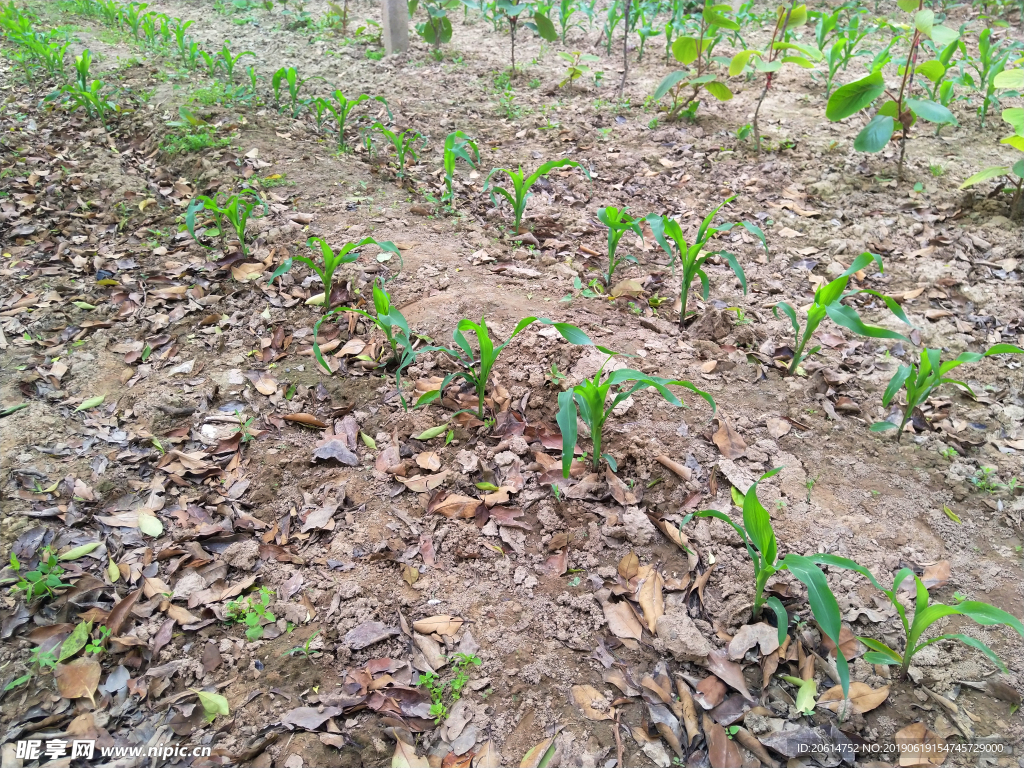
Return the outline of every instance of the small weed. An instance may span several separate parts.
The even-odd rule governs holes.
[[[235,413],[238,423],[235,429],[235,433],[241,435],[241,443],[247,443],[256,438],[252,433],[251,428],[255,418],[255,415],[246,420],[242,411],[236,409]]]
[[[976,471],[974,476],[968,479],[974,485],[977,490],[992,494],[1007,490],[1012,492],[1018,487],[1019,483],[1016,477],[1011,477],[1007,483],[999,482],[995,467],[985,466]]]
[[[292,656],[301,653],[309,663],[313,663],[311,655],[311,644],[321,632],[318,630],[311,635],[305,642],[304,645],[296,646],[284,652],[281,656]],[[289,625],[289,631],[291,631],[291,625]]]
[[[929,165],[929,170],[934,177],[939,177],[943,176],[945,172],[945,168],[943,166],[936,164]]]
[[[956,449],[951,446],[947,446],[940,451],[940,455],[941,455],[948,460],[952,461],[960,456]]]
[[[804,484],[807,491],[807,503],[811,503],[811,495],[814,488],[817,482],[820,477],[820,475],[812,478],[808,477]]]
[[[249,641],[259,640],[263,635],[263,621],[270,623],[276,621],[276,617],[269,609],[273,596],[271,590],[266,587],[261,587],[257,593],[233,600],[228,603],[226,608],[229,621],[246,625],[246,636]]]
[[[13,551],[10,557],[10,566],[17,575],[17,581],[10,591],[12,595],[25,594],[26,603],[31,603],[35,600],[44,596],[51,598],[55,597],[55,590],[72,586],[61,581],[64,570],[59,564],[57,554],[47,547],[42,550],[40,561],[36,568],[23,574],[21,572],[21,565]]]
[[[420,675],[420,685],[426,686],[430,694],[432,703],[430,710],[430,716],[435,718],[435,723],[439,723],[448,716],[449,706],[461,699],[462,692],[469,679],[469,669],[473,666],[479,666],[483,663],[479,657],[465,654],[460,652],[449,658],[455,659],[450,667],[454,678],[444,683],[438,674],[426,672]]]

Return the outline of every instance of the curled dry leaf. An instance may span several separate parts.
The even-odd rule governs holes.
[[[878,689],[874,689],[862,682],[851,682],[849,688],[849,701],[850,709],[848,714],[863,714],[876,708],[886,701],[889,693],[889,686],[884,686]],[[845,711],[843,692],[841,686],[838,685],[824,692],[818,700],[817,704],[833,712]]]
[[[497,748],[491,740],[488,740],[482,744],[477,752],[473,764],[473,768],[499,768],[503,765],[501,756]]]
[[[736,660],[742,659],[747,651],[758,645],[761,654],[767,656],[779,647],[777,630],[766,623],[762,622],[755,624],[750,624],[742,626],[728,646],[729,659]]]
[[[419,493],[423,493],[436,488],[441,485],[447,476],[449,470],[445,470],[439,473],[431,475],[421,475],[410,478],[398,477],[396,475],[395,479],[402,483],[411,491]]]
[[[615,712],[614,708],[610,708],[606,699],[596,688],[588,685],[574,685],[571,689],[572,700],[581,711],[584,717],[592,721],[613,720]]]
[[[660,530],[677,546],[686,553],[687,559],[687,570],[691,571],[696,567],[698,560],[695,549],[691,546],[689,541],[685,534],[680,530],[678,525],[670,521],[648,514],[649,520]]]
[[[555,736],[551,736],[533,747],[524,756],[520,764],[520,768],[540,768],[549,765],[556,749],[555,744]]]
[[[391,764],[392,768],[431,768],[427,758],[417,755],[414,746],[398,738]]]
[[[318,428],[326,428],[328,425],[320,420],[316,417],[310,414],[304,413],[296,413],[283,416],[284,420],[294,422],[306,426]]]
[[[746,453],[747,447],[743,439],[731,426],[723,416],[716,417],[719,427],[712,437],[713,441],[725,458],[733,460],[743,457]]]
[[[930,768],[942,765],[946,757],[945,747],[946,741],[936,733],[928,729],[922,721],[907,726],[899,731],[894,736],[894,743],[900,750],[900,759],[899,764],[901,768]]]
[[[643,579],[638,591],[637,600],[641,607],[650,632],[654,635],[657,621],[665,612],[663,594],[664,579],[658,571],[651,566],[647,566],[647,574],[643,577],[639,572],[637,576]]]
[[[748,689],[739,664],[728,659],[726,652],[715,649],[708,654],[708,669],[729,686],[733,688],[749,701],[755,701]]]
[[[643,627],[636,615],[626,602],[612,602],[608,600],[602,604],[609,630],[618,638],[640,640],[642,636]]]
[[[949,581],[951,574],[951,568],[949,560],[942,560],[929,566],[925,567],[921,578],[922,582],[927,589],[944,586]]]
[[[427,512],[440,514],[452,519],[472,519],[481,503],[478,499],[456,494],[449,494],[437,500],[432,500],[428,505]]]
[[[632,550],[620,560],[618,564],[618,573],[624,580],[628,581],[637,575],[639,567],[639,557]]]
[[[68,699],[87,697],[95,704],[94,694],[99,684],[101,673],[101,665],[94,659],[89,657],[77,658],[69,664],[57,664],[54,670],[54,675],[60,695]]]
[[[140,589],[134,592],[130,593],[114,606],[103,623],[110,630],[112,635],[116,636],[120,635],[123,626],[129,615],[131,610],[143,593],[143,589]]]
[[[436,452],[430,451],[428,452],[422,452],[416,455],[415,460],[418,466],[425,470],[432,472],[439,470],[441,466],[441,462]]]
[[[465,622],[461,618],[445,615],[437,615],[413,622],[413,629],[417,632],[424,634],[435,634],[450,636],[454,636]]]

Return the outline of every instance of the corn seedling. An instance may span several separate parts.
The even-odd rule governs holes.
[[[397,174],[400,178],[405,176],[406,164],[408,159],[414,163],[418,162],[417,143],[426,146],[426,139],[420,133],[410,130],[399,132],[388,129],[381,122],[377,122],[366,129],[366,137],[367,147],[370,148],[372,132],[377,131],[386,138],[394,149]]]
[[[894,94],[887,89],[880,67],[866,77],[843,86],[835,91],[827,101],[826,118],[833,122],[845,119],[869,107],[884,93],[888,98],[854,140],[854,150],[873,154],[882,151],[899,131],[900,151],[897,178],[901,178],[909,130],[919,119],[940,125],[956,123],[956,119],[947,107],[930,99],[912,98],[914,80],[911,74],[922,65],[916,64],[923,39],[930,39],[936,46],[945,47],[957,39],[958,32],[935,22],[935,12],[925,8],[923,0],[896,0],[900,8],[913,14],[913,24],[908,33],[910,43],[906,61],[911,65],[903,67],[901,83],[898,93]]]
[[[92,56],[89,50],[85,49],[81,54],[75,57],[75,65],[77,85],[80,89],[85,90],[89,88],[90,78],[90,69],[92,61]]]
[[[823,57],[821,52],[814,47],[794,42],[788,40],[788,33],[803,26],[807,20],[806,6],[793,3],[789,8],[781,6],[777,9],[775,26],[768,48],[764,51],[748,49],[737,52],[730,62],[729,75],[734,76],[741,74],[749,65],[765,76],[765,85],[757,101],[751,125],[753,130],[756,150],[760,154],[761,146],[761,138],[758,121],[760,108],[772,85],[775,74],[787,63],[792,63],[804,68],[813,69],[815,61],[820,61]]]
[[[326,370],[330,370],[320,351],[316,338],[320,324],[331,314],[345,312],[353,312],[363,316],[384,333],[392,352],[391,362],[400,362],[399,346],[409,349],[412,335],[407,322],[400,310],[391,304],[391,297],[381,284],[374,282],[372,289],[374,310],[373,314],[354,307],[340,307],[330,310],[318,321],[314,330],[314,356],[319,364]],[[385,243],[377,243],[383,247]]]
[[[90,117],[97,117],[105,126],[107,113],[111,109],[117,109],[116,105],[103,94],[104,85],[103,81],[93,80],[87,88],[80,87],[77,82],[65,85],[63,89],[52,96],[63,95],[72,104],[71,112],[83,107]]]
[[[574,28],[582,28],[582,24],[577,22],[572,22],[572,17],[579,8],[577,7],[576,0],[560,0],[558,21],[561,41],[564,46],[566,43],[566,37],[569,31]]]
[[[1024,625],[1014,616],[984,602],[964,600],[953,606],[931,601],[928,590],[917,575],[909,568],[903,568],[895,574],[892,590],[884,589],[868,569],[852,560],[833,555],[819,554],[810,557],[814,563],[857,572],[869,580],[873,586],[883,593],[900,617],[905,637],[904,650],[900,652],[873,638],[859,637],[860,642],[872,650],[862,656],[867,663],[900,666],[900,677],[906,678],[913,656],[926,647],[942,640],[955,640],[981,651],[1006,673],[1006,667],[995,653],[983,642],[964,634],[945,634],[923,641],[922,636],[933,623],[947,616],[954,615],[966,616],[982,626],[1008,626],[1024,638]],[[912,577],[915,585],[913,619],[909,620],[900,593],[901,584]]]
[[[544,318],[528,317],[520,321],[508,339],[496,346],[484,319],[478,324],[466,319],[461,319],[452,335],[457,348],[429,347],[421,351],[442,351],[455,359],[461,370],[447,375],[438,389],[426,393],[417,400],[416,407],[428,404],[439,398],[450,383],[457,378],[461,378],[475,389],[479,405],[474,415],[481,420],[485,418],[485,397],[491,371],[499,355],[516,336],[535,322],[554,327],[560,335],[572,344],[591,345],[591,341],[585,333],[574,325],[555,322]],[[471,332],[476,338],[478,351],[475,352],[463,332]]]
[[[281,654],[283,656],[293,656],[301,653],[309,663],[313,663],[311,652],[311,647],[314,640],[321,634],[320,629],[309,636],[305,642],[301,645],[295,646]]]
[[[457,161],[461,159],[468,163],[474,169],[479,163],[479,152],[475,141],[460,130],[457,130],[448,134],[445,141],[443,154],[444,180],[446,191],[441,199],[454,209],[456,200],[453,186],[455,169]]]
[[[608,268],[604,277],[606,286],[611,287],[615,269],[623,262],[637,263],[636,257],[628,255],[621,258],[617,258],[617,248],[622,237],[630,230],[642,238],[642,232],[639,226],[640,221],[632,218],[624,207],[622,210],[611,206],[598,209],[598,220],[608,228]]]
[[[663,79],[654,93],[653,99],[658,102],[667,95],[671,95],[672,103],[669,109],[669,119],[676,119],[682,116],[692,120],[699,105],[697,98],[702,89],[719,101],[727,101],[733,97],[732,91],[712,70],[714,49],[723,37],[723,30],[739,31],[740,27],[736,20],[730,18],[731,8],[728,4],[704,5],[701,16],[699,34],[677,37],[671,44],[671,51],[674,58],[689,69],[672,72]],[[666,35],[670,35],[672,26],[666,28]]]
[[[338,130],[338,147],[340,151],[345,151],[347,147],[344,136],[346,124],[350,114],[357,105],[372,98],[364,93],[352,99],[346,98],[339,89],[332,93],[337,104],[329,103],[327,109],[334,115]],[[373,99],[384,104],[390,117],[391,112],[384,97],[378,96]]]
[[[802,334],[794,307],[785,302],[780,302],[773,307],[773,313],[778,317],[778,309],[782,310],[790,320],[795,334],[796,348],[788,369],[789,375],[794,375],[804,359],[816,353],[820,348],[819,345],[805,352],[807,345],[817,328],[826,316],[837,324],[859,335],[874,338],[885,338],[910,341],[898,332],[864,324],[855,309],[841,303],[848,297],[861,293],[869,294],[881,299],[895,316],[908,325],[909,321],[898,303],[892,298],[871,289],[845,290],[852,275],[868,266],[874,261],[883,272],[882,257],[866,251],[856,258],[847,270],[834,280],[818,288],[815,292],[813,301],[807,311],[807,317]]]
[[[299,93],[303,85],[310,80],[316,79],[323,80],[319,75],[303,79],[298,77],[296,67],[288,67],[277,70],[272,76],[271,83],[274,94],[276,108],[281,111],[281,86],[282,82],[287,85],[291,112],[293,118],[298,117],[301,107],[309,103],[310,99],[300,100]]]
[[[559,393],[556,421],[562,433],[563,447],[562,462],[563,476],[568,478],[578,436],[577,418],[581,419],[589,429],[592,443],[592,469],[599,472],[602,457],[613,471],[617,471],[617,462],[609,453],[602,453],[603,427],[617,406],[634,392],[652,387],[671,405],[683,407],[682,401],[666,387],[671,386],[680,386],[703,398],[715,409],[715,403],[710,394],[699,389],[690,382],[651,376],[640,371],[624,368],[605,374],[605,366],[617,353],[598,345],[597,349],[608,356],[596,373],[590,378],[568,390]]]
[[[247,55],[255,57],[255,54],[250,51],[244,51],[234,55],[230,52],[229,45],[230,41],[226,41],[223,45],[221,50],[216,54],[218,67],[223,69],[230,83],[234,83],[234,73],[236,65],[241,58]]]
[[[182,63],[188,66],[191,40],[185,36],[188,29],[194,22],[192,20],[184,21],[180,18],[176,18],[172,30],[175,40],[177,51],[182,60]]]
[[[838,649],[842,619],[838,604],[823,573],[814,559],[791,553],[779,559],[778,545],[769,514],[757,497],[758,483],[779,473],[783,467],[778,467],[764,474],[742,494],[734,488],[734,496],[742,498],[742,524],[737,523],[726,513],[716,510],[701,510],[687,515],[680,523],[681,529],[693,518],[716,518],[731,526],[740,536],[754,566],[755,584],[752,620],[759,621],[766,605],[776,616],[779,644],[784,641],[788,630],[789,618],[785,608],[776,596],[765,596],[765,588],[769,579],[780,571],[787,570],[807,588],[811,612],[823,633],[831,639]],[[837,669],[844,692],[848,690],[849,682],[848,663],[842,651],[837,650]]]
[[[186,211],[186,228],[190,235],[203,247],[210,248],[200,240],[195,231],[195,216],[200,211],[205,211],[213,215],[216,222],[219,235],[223,240],[225,232],[225,222],[232,227],[237,237],[243,255],[247,255],[245,232],[248,221],[257,205],[263,205],[263,215],[269,214],[269,206],[254,190],[246,189],[239,193],[228,196],[222,205],[220,194],[213,198],[203,195],[194,196]]]
[[[1010,344],[1002,343],[995,345],[983,353],[965,352],[954,360],[943,363],[940,358],[941,350],[935,349],[925,349],[921,351],[919,362],[915,365],[900,365],[890,381],[883,396],[882,406],[887,408],[901,389],[905,389],[905,404],[903,408],[901,421],[898,425],[890,421],[875,422],[869,429],[877,432],[897,429],[897,442],[901,437],[904,429],[912,417],[915,409],[924,404],[936,389],[943,384],[953,384],[964,388],[973,396],[973,390],[963,381],[945,377],[948,372],[965,363],[973,363],[993,354],[1024,354],[1024,349]]]
[[[714,217],[722,207],[735,198],[735,195],[726,199],[704,218],[692,245],[686,241],[681,226],[677,220],[665,216],[649,215],[646,220],[650,225],[655,240],[670,257],[670,264],[674,272],[677,259],[682,273],[680,296],[680,328],[685,325],[690,287],[695,279],[700,278],[703,300],[707,300],[709,292],[709,281],[703,266],[710,256],[719,255],[729,264],[742,286],[745,295],[747,290],[745,275],[735,256],[725,250],[705,251],[711,239],[719,232],[729,231],[734,224],[726,224],[717,228],[711,226]],[[749,222],[741,222],[744,228],[758,238],[767,253],[766,238],[758,226]]]
[[[499,194],[507,200],[512,207],[514,216],[514,233],[522,232],[521,226],[528,199],[531,195],[530,189],[539,179],[555,168],[566,167],[573,167],[580,168],[589,180],[591,177],[589,171],[577,161],[565,159],[543,163],[532,175],[527,176],[519,166],[518,171],[502,168],[493,169],[488,175],[485,181],[484,192],[490,191],[490,197],[493,204],[497,205],[495,194]],[[504,188],[491,184],[491,177],[498,173],[505,173],[512,182],[512,193]]]

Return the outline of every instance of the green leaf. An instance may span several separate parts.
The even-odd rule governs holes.
[[[157,538],[162,535],[164,529],[161,521],[150,511],[146,509],[141,509],[138,514],[138,529],[143,533],[154,538]]]
[[[1024,137],[1015,135],[1003,138],[1000,143],[1011,146],[1020,151],[1024,152]]]
[[[548,16],[538,12],[533,15],[533,20],[536,25],[538,34],[545,40],[552,42],[558,40],[558,35],[553,24]]]
[[[421,441],[430,440],[444,433],[448,428],[447,424],[443,424],[426,430],[413,438]]]
[[[681,71],[675,71],[668,74],[661,82],[653,95],[653,99],[657,101],[664,97],[668,92],[680,82],[688,78],[688,73]]]
[[[926,37],[931,38],[934,21],[934,12],[928,8],[916,11],[914,18],[914,25],[917,30]]]
[[[822,632],[830,638],[837,647],[837,666],[844,694],[848,694],[849,684],[849,676],[848,663],[839,647],[842,619],[838,604],[822,571],[811,559],[791,553],[781,562],[807,589],[809,603],[812,613]]]
[[[196,689],[192,689],[198,696],[208,722],[212,722],[218,715],[228,716],[230,713],[227,699],[221,695]]]
[[[93,310],[97,307],[84,301],[72,301],[73,305],[81,309],[86,310]]]
[[[907,12],[915,12],[918,8],[919,3],[918,0],[897,0],[897,4],[899,8]]]
[[[102,543],[97,541],[84,544],[73,548],[58,556],[58,560],[63,561],[71,561],[76,560],[100,547]]]
[[[826,110],[827,119],[834,122],[842,120],[870,106],[878,97],[884,93],[885,85],[881,72],[876,72],[860,80],[852,82],[837,89],[828,100]]]
[[[934,101],[918,99],[907,99],[907,106],[920,118],[931,123],[955,125],[957,122],[955,117],[948,108]]]
[[[712,6],[705,4],[703,11],[703,18],[711,25],[734,31],[740,30],[740,25],[735,21],[728,18],[716,10]]]
[[[361,439],[365,446],[371,450],[376,450],[377,446],[375,440],[364,432],[360,431],[359,435]]]
[[[863,660],[871,664],[880,665],[898,665],[902,663],[900,660],[895,660],[879,652],[868,652],[863,655]]]
[[[964,189],[969,187],[999,176],[1007,175],[1011,169],[1007,166],[994,166],[985,169],[971,176],[962,183],[959,188]]]
[[[57,663],[61,663],[77,654],[88,642],[92,627],[92,622],[82,622],[76,626],[74,630],[68,638],[63,641]]]
[[[885,115],[876,115],[857,136],[854,142],[854,150],[861,152],[876,153],[885,148],[892,136],[894,129],[894,121],[892,117]]]
[[[932,59],[919,64],[914,70],[916,74],[920,74],[924,76],[933,83],[938,83],[942,78],[946,72],[946,68],[940,61]]]
[[[695,61],[698,55],[697,41],[694,37],[683,36],[676,39],[672,44],[672,53],[675,59],[684,65],[688,65]]]
[[[959,38],[959,33],[952,29],[943,25],[933,25],[931,32],[931,38],[938,48],[944,48]]]
[[[807,680],[787,675],[782,675],[781,678],[797,687],[798,691],[796,699],[796,709],[807,716],[813,714],[816,701],[816,684],[813,678]]]
[[[788,615],[785,608],[779,599],[774,596],[770,596],[766,599],[765,604],[772,609],[776,616],[778,633],[778,641],[781,646],[784,642],[788,632]]]
[[[993,81],[993,85],[998,89],[1003,89],[1024,90],[1024,69],[1012,69],[1010,70],[1005,70],[995,75]]]
[[[116,583],[120,577],[120,571],[113,559],[109,559],[107,570],[108,577],[112,583]]]
[[[562,459],[563,477],[568,478],[577,440],[577,418],[578,412],[574,396],[574,390],[567,390],[558,394],[559,409],[556,415],[556,422],[561,430],[563,441],[563,452]]]
[[[878,432],[886,431],[898,428],[898,425],[887,421],[873,423],[869,428],[869,431]]]
[[[733,98],[733,93],[725,84],[717,80],[713,80],[705,84],[704,89],[711,95],[719,101],[727,101]]]
[[[84,400],[75,410],[75,412],[90,410],[102,404],[105,399],[105,395],[100,395]]]
[[[1014,133],[1019,136],[1024,136],[1024,108],[1018,107],[1004,109],[1001,114],[1002,119],[1010,125],[1014,129]],[[1024,83],[1021,87],[1024,88]]]
[[[730,77],[736,76],[743,72],[751,57],[760,52],[753,50],[743,50],[736,53],[731,60],[728,71]]]

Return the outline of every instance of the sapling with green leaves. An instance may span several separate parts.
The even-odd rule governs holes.
[[[736,492],[736,496],[742,496],[742,524],[738,524],[726,513],[714,509],[701,510],[687,515],[680,523],[680,530],[694,518],[715,518],[731,526],[739,535],[753,563],[755,579],[752,618],[755,622],[761,619],[764,607],[770,608],[776,617],[779,643],[784,642],[788,629],[789,615],[778,597],[765,595],[765,589],[770,578],[782,571],[788,571],[807,588],[809,605],[820,630],[833,641],[837,649],[837,669],[844,692],[849,689],[849,664],[839,647],[842,618],[837,601],[829,586],[825,575],[812,558],[790,553],[780,559],[777,540],[769,514],[757,497],[757,487],[760,482],[779,473],[783,467],[777,467],[763,475],[743,493]]]
[[[422,395],[416,403],[417,407],[431,403],[441,397],[446,387],[455,379],[461,378],[473,388],[477,396],[478,406],[474,415],[481,420],[485,418],[485,406],[486,390],[491,372],[499,355],[514,338],[535,322],[554,327],[561,336],[571,343],[579,345],[591,345],[592,341],[584,332],[573,325],[530,316],[523,319],[518,323],[510,336],[497,346],[483,317],[479,324],[467,319],[461,319],[453,333],[456,348],[436,346],[424,348],[421,352],[441,351],[453,358],[460,367],[458,371],[447,375],[437,390],[433,390]],[[476,337],[476,352],[465,336],[468,331]]]
[[[702,10],[698,34],[678,36],[671,44],[671,51],[674,58],[689,69],[672,72],[663,79],[652,97],[657,101],[670,94],[673,102],[669,110],[669,119],[676,119],[681,116],[693,121],[699,104],[698,97],[702,89],[719,101],[729,101],[733,96],[732,91],[713,69],[713,51],[723,37],[723,30],[739,31],[740,25],[731,17],[732,9],[729,4],[706,4]]]
[[[734,55],[729,66],[729,76],[736,76],[744,72],[749,66],[765,76],[765,84],[757,101],[751,125],[753,129],[756,150],[759,154],[761,150],[761,136],[759,128],[759,111],[773,83],[773,78],[785,63],[791,63],[804,68],[813,69],[815,61],[820,61],[823,57],[822,53],[812,46],[794,42],[789,39],[791,33],[805,24],[807,20],[807,6],[794,3],[788,7],[780,5],[776,12],[776,22],[769,45],[764,51],[753,49],[741,50]]]
[[[561,392],[558,397],[559,409],[555,418],[562,434],[563,450],[562,459],[563,477],[569,476],[578,436],[577,418],[581,419],[589,429],[592,444],[591,461],[593,471],[599,471],[601,460],[605,460],[613,472],[617,471],[617,462],[609,453],[602,453],[603,428],[616,407],[633,393],[649,387],[654,389],[671,405],[682,407],[684,403],[667,387],[678,386],[687,389],[706,400],[714,411],[716,406],[712,397],[688,381],[663,378],[649,375],[637,370],[625,368],[605,373],[605,366],[618,354],[598,345],[598,350],[608,356],[594,375],[568,390]]]
[[[488,175],[485,181],[484,192],[490,191],[490,198],[493,204],[497,206],[495,194],[499,194],[511,205],[514,216],[514,233],[522,233],[522,223],[528,200],[531,195],[530,189],[541,177],[546,175],[555,168],[568,167],[573,167],[581,169],[589,181],[591,177],[589,171],[577,161],[564,158],[559,160],[549,161],[543,164],[532,174],[526,175],[520,166],[518,171],[504,168],[495,168]],[[491,179],[497,173],[505,173],[512,182],[512,192],[502,187],[492,184]]]
[[[1002,119],[1013,127],[1015,133],[1002,139],[1000,143],[1010,146],[1022,153],[1012,165],[990,166],[967,178],[959,188],[963,189],[968,188],[994,178],[1005,177],[1013,191],[1010,203],[1010,213],[1013,218],[1024,217],[1024,168],[1024,108],[1016,107],[1004,109],[1002,113]]]
[[[922,66],[918,62],[923,39],[929,39],[938,47],[944,48],[959,38],[956,31],[935,22],[935,12],[924,7],[924,0],[897,0],[897,5],[903,10],[913,14],[912,25],[901,39],[910,41],[907,57],[902,68],[900,88],[895,95],[887,88],[881,66],[874,68],[868,76],[843,86],[833,92],[827,103],[826,118],[833,122],[841,121],[869,107],[884,93],[888,98],[854,139],[854,149],[859,152],[876,153],[882,151],[898,131],[900,142],[900,151],[897,178],[902,179],[905,151],[910,129],[919,119],[940,125],[956,124],[956,119],[947,107],[933,100],[913,98],[914,72]]]
[[[803,360],[820,350],[820,344],[807,351],[807,346],[821,322],[827,317],[837,324],[859,335],[871,338],[884,338],[910,341],[907,337],[895,331],[865,324],[855,309],[842,303],[844,299],[859,294],[869,294],[881,299],[893,314],[903,322],[910,325],[903,310],[893,298],[872,289],[860,289],[845,291],[850,279],[856,273],[876,262],[880,272],[884,271],[881,256],[865,251],[839,276],[830,282],[822,285],[815,291],[814,298],[807,311],[807,318],[802,331],[794,308],[786,302],[779,302],[772,308],[776,317],[780,308],[789,319],[794,330],[796,346],[788,370],[789,375],[796,374]]]
[[[263,213],[257,219],[269,214],[269,205],[254,190],[245,189],[238,193],[225,196],[223,204],[220,193],[213,197],[198,195],[193,198],[186,210],[186,228],[195,241],[206,248],[211,248],[196,235],[195,224],[196,214],[201,211],[209,212],[216,221],[218,232],[223,241],[225,233],[225,222],[232,227],[238,240],[243,256],[248,254],[245,239],[247,223],[257,206],[263,206]]]
[[[448,134],[445,141],[443,153],[444,180],[446,191],[442,196],[442,200],[454,209],[456,200],[453,186],[455,170],[457,161],[461,159],[468,163],[471,168],[476,168],[480,160],[479,151],[474,140],[459,129]]]
[[[951,615],[966,616],[982,626],[1007,626],[1024,638],[1024,625],[1013,615],[984,602],[965,600],[953,606],[931,601],[928,590],[918,576],[909,568],[903,568],[895,574],[892,589],[885,589],[868,569],[852,560],[835,555],[819,554],[808,558],[818,564],[857,572],[864,577],[887,598],[899,616],[904,632],[904,649],[899,651],[876,639],[862,636],[858,640],[871,650],[863,656],[864,661],[873,664],[899,666],[900,677],[905,679],[914,656],[929,645],[945,640],[955,640],[981,651],[1005,673],[1007,669],[995,652],[980,640],[965,634],[956,633],[942,634],[926,640],[921,639],[930,626],[941,619]],[[908,619],[907,609],[901,599],[901,587],[908,578],[914,579],[914,611],[912,619]]]
[[[545,13],[541,12],[535,5],[527,2],[514,3],[509,0],[496,0],[494,7],[496,17],[502,16],[508,21],[511,45],[511,64],[513,77],[517,73],[515,59],[515,50],[517,31],[520,26],[530,29],[547,41],[554,42],[559,38],[553,24]],[[521,21],[525,18],[531,20]]]
[[[310,237],[307,241],[307,246],[316,253],[315,244],[319,246],[321,260],[319,264],[312,258],[304,256],[289,257],[277,268],[270,278],[270,282],[289,271],[296,262],[304,264],[320,278],[324,291],[320,300],[315,296],[308,300],[307,304],[319,304],[324,307],[324,312],[329,314],[332,310],[331,296],[333,289],[333,278],[338,267],[355,262],[359,257],[358,249],[368,245],[374,245],[401,258],[400,252],[392,241],[378,241],[371,237],[355,242],[345,243],[336,253],[322,237]]]
[[[629,230],[642,237],[642,232],[639,225],[641,220],[634,219],[626,210],[609,206],[598,209],[598,220],[608,228],[608,268],[604,278],[606,286],[611,287],[615,270],[622,262],[630,262],[637,263],[637,259],[630,255],[619,258],[617,254],[618,246],[621,239]]]
[[[689,289],[695,279],[700,278],[703,300],[707,300],[709,293],[709,281],[703,266],[709,257],[718,255],[727,262],[739,280],[745,295],[747,290],[745,275],[734,254],[721,250],[706,250],[710,241],[717,233],[727,231],[735,225],[730,223],[717,228],[711,226],[712,221],[722,207],[734,199],[735,195],[726,199],[705,217],[692,244],[687,242],[679,222],[669,217],[651,214],[646,218],[656,242],[668,253],[673,273],[678,259],[682,275],[680,295],[680,328],[686,324]],[[758,225],[745,221],[740,224],[758,239],[767,252],[765,235]]]
[[[437,60],[441,60],[440,45],[450,42],[453,31],[451,21],[447,15],[447,10],[452,0],[412,0],[409,5],[410,9],[410,16],[414,15],[416,7],[421,1],[427,14],[427,21],[415,25],[415,30],[425,42],[432,46],[432,55]]]
[[[941,349],[922,349],[918,364],[901,364],[890,381],[883,396],[882,405],[887,408],[901,389],[905,389],[905,403],[903,407],[901,421],[898,425],[890,421],[875,422],[869,430],[878,432],[896,429],[898,442],[907,424],[911,419],[916,408],[924,404],[936,389],[945,384],[952,384],[964,388],[973,396],[973,389],[963,381],[945,377],[948,372],[965,363],[974,363],[994,354],[1024,354],[1024,349],[1007,343],[999,343],[982,353],[966,352],[951,361],[941,362]]]

